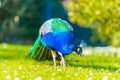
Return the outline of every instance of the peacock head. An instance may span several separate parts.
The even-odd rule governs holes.
[[[87,43],[83,40],[82,40],[79,46],[75,47],[74,50],[77,54],[81,56],[82,54],[82,48],[87,46]]]
[[[75,53],[77,53],[80,57],[82,54],[82,47],[78,46],[79,47],[74,48]]]

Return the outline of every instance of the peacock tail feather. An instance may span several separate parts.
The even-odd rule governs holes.
[[[40,41],[41,37],[39,35],[35,42],[33,46],[32,47],[29,52],[29,56],[36,60],[40,61],[41,60],[48,59],[52,59],[52,57],[50,49],[44,46]]]

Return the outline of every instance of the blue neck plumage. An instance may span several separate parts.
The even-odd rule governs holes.
[[[67,55],[73,52],[77,46],[75,45],[63,45],[65,46],[61,49],[60,48],[60,52],[64,55]]]

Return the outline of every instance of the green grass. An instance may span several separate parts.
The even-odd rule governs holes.
[[[105,56],[104,53],[100,54],[95,54],[87,56],[88,55],[83,55],[81,58],[79,57],[75,54],[74,53],[67,56],[66,57],[67,66],[65,70],[60,65],[58,60],[57,63],[57,68],[58,69],[54,70],[53,62],[48,60],[42,61],[39,62],[29,58],[26,58],[26,56],[31,46],[27,45],[14,45],[10,44],[8,45],[4,45],[0,44],[0,80],[40,80],[41,77],[42,79],[43,80],[103,80],[119,80],[120,78],[120,57],[116,56],[117,55],[111,56],[112,55]],[[109,79],[104,79],[107,78]]]

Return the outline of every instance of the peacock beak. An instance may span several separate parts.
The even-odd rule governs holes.
[[[83,56],[79,55],[80,58]]]
[[[82,57],[82,53],[81,54],[80,52],[79,57]]]

